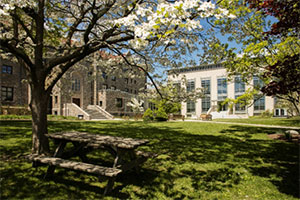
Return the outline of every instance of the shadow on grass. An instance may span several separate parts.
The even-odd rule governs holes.
[[[144,165],[142,171],[138,176],[134,173],[125,174],[118,177],[116,186],[110,196],[123,199],[136,197],[142,199],[158,198],[156,194],[161,193],[170,198],[201,198],[200,192],[190,192],[194,191],[220,192],[239,184],[243,179],[243,172],[239,172],[240,168],[246,169],[255,176],[266,177],[277,187],[280,192],[291,196],[298,197],[298,184],[299,171],[298,156],[299,145],[263,139],[257,139],[252,135],[273,133],[273,129],[265,128],[238,126],[225,126],[218,134],[210,133],[200,124],[194,124],[196,131],[190,132],[183,128],[180,123],[160,123],[122,122],[49,122],[49,132],[66,131],[70,130],[85,131],[97,134],[113,135],[127,137],[149,139],[151,144],[144,149],[160,154],[157,158],[148,160]],[[1,144],[1,158],[10,156],[13,160],[6,160],[1,169],[1,186],[6,185],[11,187],[2,187],[1,199],[12,198],[57,198],[62,199],[101,198],[104,185],[90,184],[99,182],[96,177],[64,170],[59,170],[51,181],[43,181],[42,176],[46,169],[34,171],[29,164],[17,156],[30,151],[31,146],[30,139],[31,135],[27,133],[31,126],[31,122],[5,122],[1,128],[1,139],[9,142]],[[202,168],[208,165],[217,165],[210,168]],[[14,145],[8,145],[13,141]]]

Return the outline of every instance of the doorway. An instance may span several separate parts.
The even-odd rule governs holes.
[[[72,103],[73,103],[80,107],[80,98],[72,98]]]

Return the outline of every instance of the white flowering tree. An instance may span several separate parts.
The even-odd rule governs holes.
[[[127,106],[130,106],[135,115],[136,115],[143,112],[144,110],[143,106],[144,102],[145,101],[141,100],[139,101],[138,99],[134,98],[132,98],[130,102],[127,103]]]
[[[140,69],[147,73],[151,67],[158,63],[163,66],[178,66],[181,62],[178,55],[183,55],[187,52],[195,50],[198,46],[203,29],[200,23],[202,19],[213,17],[217,18],[231,17],[233,16],[224,8],[207,1],[191,0],[110,0],[0,0],[0,43],[1,55],[12,56],[24,67],[31,90],[31,99],[30,106],[32,113],[32,152],[40,154],[49,152],[49,143],[45,135],[47,131],[47,118],[46,111],[52,88],[68,69],[88,56],[99,50],[108,50],[123,57],[127,64]],[[135,55],[135,60],[127,60],[124,55],[129,52]]]

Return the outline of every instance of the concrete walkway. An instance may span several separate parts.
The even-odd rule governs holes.
[[[285,126],[273,125],[254,124],[244,123],[230,122],[226,122],[210,121],[194,120],[186,120],[184,121],[192,122],[209,123],[226,124],[238,125],[247,126],[261,127],[272,128],[289,129],[298,130],[299,132],[300,128],[300,127]]]

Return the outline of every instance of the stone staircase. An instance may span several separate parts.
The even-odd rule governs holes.
[[[90,116],[90,118],[91,120],[96,119],[108,119],[105,115],[98,111],[93,109],[86,109],[85,112],[87,112]]]

